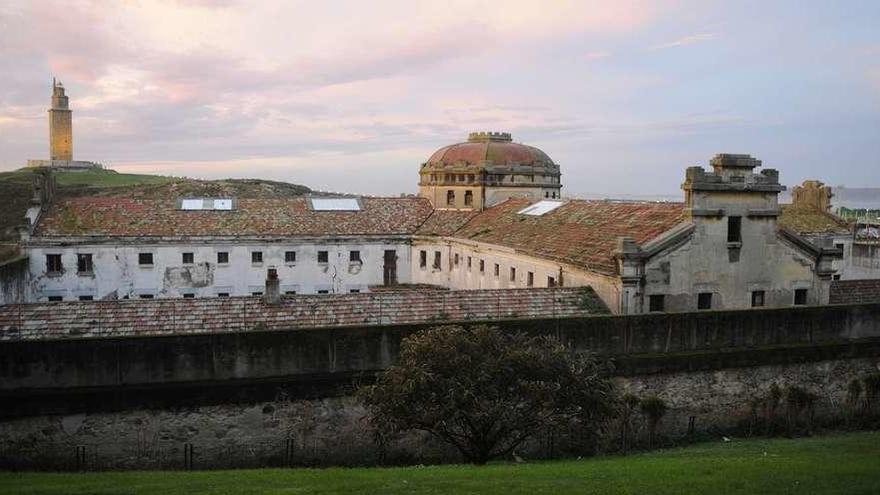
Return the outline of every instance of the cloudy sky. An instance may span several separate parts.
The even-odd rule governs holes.
[[[543,148],[562,167],[564,190],[568,195],[677,195],[686,165],[705,165],[716,152],[750,153],[779,170],[786,185],[815,177],[831,184],[880,186],[880,1],[861,1],[521,1],[263,1],[49,2],[4,0],[0,10],[0,170],[19,168],[29,158],[47,158],[47,108],[53,75],[65,83],[74,113],[75,158],[104,162],[120,171],[205,177],[260,177],[302,183],[319,189],[382,194],[416,191],[418,166],[438,147],[460,141],[472,130],[510,131],[516,140]]]

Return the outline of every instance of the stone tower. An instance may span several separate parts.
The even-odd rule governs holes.
[[[49,115],[50,149],[50,160],[72,161],[72,113],[69,107],[68,97],[65,94],[64,88],[60,81],[57,83],[53,77],[53,91],[51,99],[51,107],[48,111]]]

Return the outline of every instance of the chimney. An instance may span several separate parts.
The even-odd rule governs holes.
[[[280,304],[280,283],[278,277],[276,268],[273,266],[268,269],[265,285],[265,290],[263,296],[263,304],[277,305]]]

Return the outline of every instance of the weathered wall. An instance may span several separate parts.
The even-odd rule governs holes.
[[[77,300],[79,296],[91,296],[97,300],[115,292],[119,298],[126,297],[136,298],[145,294],[157,297],[180,297],[184,294],[193,294],[197,297],[215,297],[219,292],[231,295],[247,295],[264,290],[267,266],[276,266],[281,283],[281,291],[311,294],[324,290],[334,293],[347,293],[353,290],[367,292],[368,286],[383,284],[384,250],[395,250],[397,254],[397,276],[400,283],[409,283],[409,243],[401,239],[329,239],[324,243],[307,240],[289,240],[283,243],[256,243],[211,241],[182,243],[124,245],[116,244],[95,244],[68,246],[47,246],[34,241],[30,247],[30,270],[32,274],[31,301],[45,301],[48,296],[60,296],[67,300]],[[58,274],[46,274],[46,254],[61,254],[64,270]],[[92,253],[94,269],[91,273],[77,273],[77,253]],[[145,267],[138,264],[138,253],[153,253],[154,265]],[[318,250],[328,250],[328,263],[317,263]],[[217,252],[228,252],[229,263],[218,265]],[[360,250],[361,262],[349,262],[350,250]],[[252,251],[262,251],[263,263],[251,263]],[[191,252],[194,256],[194,264],[182,264],[183,252]],[[296,262],[285,262],[285,251],[296,251]]]
[[[0,305],[7,304],[21,303],[27,300],[28,274],[28,260],[26,257],[0,264]]]
[[[266,400],[185,407],[137,408],[114,412],[86,412],[74,414],[42,415],[0,422],[0,467],[73,469],[126,468],[184,468],[186,443],[193,446],[193,468],[250,467],[314,464],[375,464],[385,462],[429,463],[460,460],[456,452],[426,435],[416,432],[391,438],[385,445],[378,443],[373,429],[368,425],[363,407],[352,396],[315,399],[291,399],[280,393]],[[616,379],[621,389],[642,396],[657,394],[671,407],[660,423],[659,434],[670,438],[686,436],[693,416],[693,433],[722,432],[749,417],[749,401],[766,393],[771,385],[803,387],[817,394],[816,421],[846,415],[846,387],[849,381],[880,370],[880,357],[836,359],[804,363],[778,364],[716,370],[638,375]],[[552,444],[544,434],[517,452],[527,459],[554,455]],[[644,443],[645,419],[638,415],[634,420],[634,438]],[[605,447],[616,449],[616,430],[610,430]],[[81,448],[81,459],[77,462],[77,447]]]
[[[614,314],[620,311],[620,284],[619,279],[579,269],[570,265],[524,254],[510,248],[452,238],[415,239],[412,246],[412,280],[417,283],[437,285],[456,290],[473,289],[521,288],[529,287],[528,274],[533,273],[533,287],[548,287],[550,277],[554,284],[569,287],[591,286]],[[435,252],[441,252],[440,268],[433,267]],[[420,251],[426,251],[427,265],[420,266]],[[511,281],[510,268],[515,268],[515,278]],[[498,276],[495,275],[495,264],[499,265]],[[484,270],[479,270],[482,259]],[[455,263],[456,254],[460,262]]]

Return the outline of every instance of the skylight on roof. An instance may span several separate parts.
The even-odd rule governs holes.
[[[205,210],[215,210],[228,211],[233,209],[233,199],[229,198],[221,198],[217,199],[213,198],[191,198],[180,200],[179,208],[182,210],[194,211]]]
[[[361,211],[360,203],[357,198],[310,198],[312,209],[316,211]]]
[[[554,210],[563,204],[563,201],[542,200],[517,212],[518,214],[522,214],[536,216],[540,216],[545,214]]]

